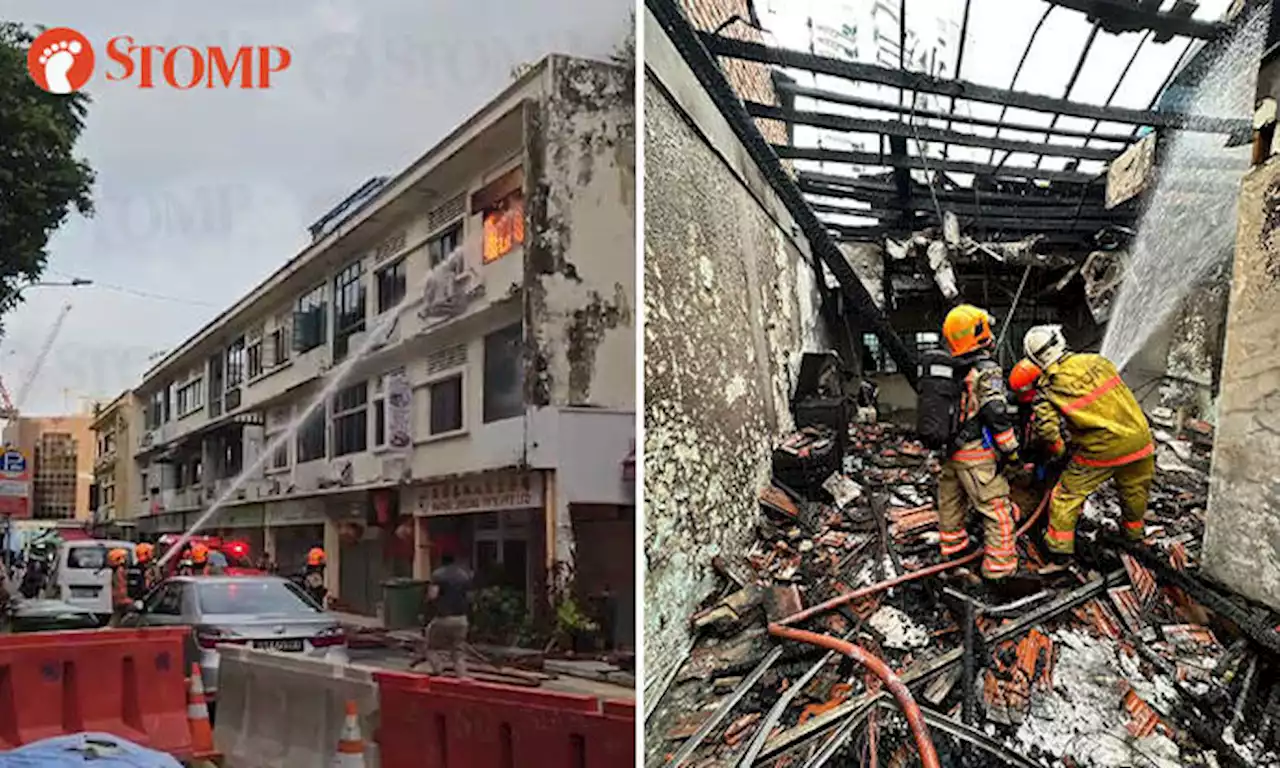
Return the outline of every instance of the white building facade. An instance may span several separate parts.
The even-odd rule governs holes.
[[[283,573],[297,569],[311,546],[324,546],[329,556],[328,587],[345,609],[374,615],[380,608],[382,580],[426,576],[448,552],[473,565],[483,585],[523,591],[533,605],[554,581],[573,584],[584,598],[602,588],[633,595],[634,489],[628,478],[634,447],[635,371],[634,72],[604,63],[550,55],[395,178],[374,179],[312,228],[313,243],[255,289],[151,369],[135,391],[144,414],[136,460],[141,474],[139,528],[147,535],[182,531],[220,500],[225,502],[204,527],[271,553]],[[613,562],[625,548],[626,566]]]

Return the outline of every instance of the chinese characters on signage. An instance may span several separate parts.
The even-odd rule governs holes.
[[[496,474],[459,479],[430,485],[423,489],[419,497],[419,508],[421,513],[427,515],[444,515],[540,507],[543,499],[541,477],[532,475]]]

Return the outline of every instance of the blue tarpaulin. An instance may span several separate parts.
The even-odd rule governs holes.
[[[80,768],[87,765],[96,768],[182,768],[181,763],[167,754],[144,748],[119,737],[103,733],[88,732],[43,740],[0,754],[0,768]]]

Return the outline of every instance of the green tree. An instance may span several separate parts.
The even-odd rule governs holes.
[[[73,147],[84,128],[89,98],[82,93],[59,95],[47,93],[34,83],[27,70],[27,51],[35,35],[19,24],[0,21],[0,317],[20,302],[19,287],[25,282],[39,280],[48,257],[47,248],[50,235],[67,221],[73,208],[85,217],[93,214],[91,190],[95,175],[88,163],[73,156]]]

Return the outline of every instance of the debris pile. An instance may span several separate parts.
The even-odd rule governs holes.
[[[1048,488],[1023,489],[1034,500],[1024,508],[1020,555],[1030,589],[996,599],[970,570],[940,565],[935,494],[939,462],[904,430],[889,424],[854,423],[845,434],[810,426],[784,440],[775,451],[773,482],[762,491],[755,540],[746,552],[713,561],[724,583],[689,620],[699,640],[647,718],[647,766],[735,766],[908,765],[920,761],[905,719],[880,678],[842,654],[782,636],[783,625],[849,641],[885,662],[913,694],[943,765],[1181,766],[1280,765],[1280,620],[1215,589],[1197,576],[1213,429],[1202,422],[1163,425],[1164,414],[1152,414],[1159,444],[1157,477],[1151,493],[1146,541],[1134,546],[1117,537],[1119,500],[1108,486],[1090,500],[1079,530],[1077,560],[1069,569],[1048,569],[1036,543],[1044,521],[1027,519]],[[982,540],[976,520],[970,534]]]

